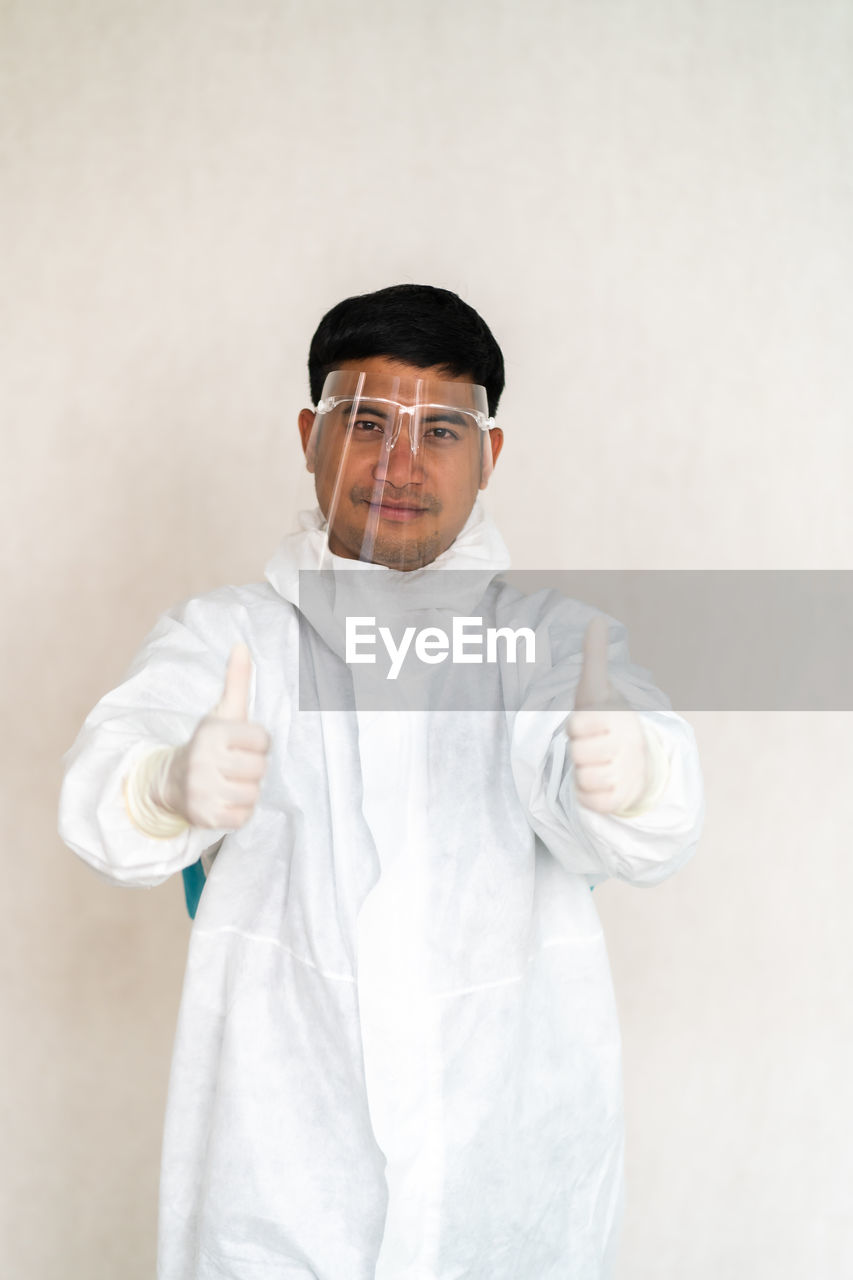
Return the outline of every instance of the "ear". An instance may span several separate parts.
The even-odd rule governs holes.
[[[314,411],[305,408],[301,410],[298,416],[298,425],[303,451],[305,455],[307,469],[310,473],[314,473],[315,463],[314,447],[309,454],[309,444],[316,415]]]
[[[491,443],[492,468],[485,480],[480,483],[480,489],[485,489],[495,464],[501,451],[503,443],[503,434],[502,429],[498,427],[494,427],[489,430],[490,441]]]

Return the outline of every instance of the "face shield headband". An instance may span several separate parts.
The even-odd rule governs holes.
[[[411,378],[344,370],[327,375],[306,449],[307,467],[314,473],[318,500],[327,521],[327,548],[332,554],[407,571],[430,563],[451,545],[469,516],[479,489],[485,488],[493,468],[490,430],[493,426],[484,387],[470,382]]]

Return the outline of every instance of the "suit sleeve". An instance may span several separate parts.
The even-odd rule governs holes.
[[[516,787],[534,831],[564,868],[587,878],[592,885],[612,876],[639,886],[653,886],[675,872],[688,860],[697,846],[704,815],[704,791],[693,728],[673,711],[666,696],[652,684],[647,672],[630,662],[624,627],[610,619],[608,659],[610,680],[648,725],[656,731],[668,764],[668,778],[654,805],[639,815],[619,818],[590,811],[578,802],[566,726],[581,669],[583,635],[594,610],[570,601],[571,608],[562,609],[543,634],[549,650],[542,673],[526,688],[518,711],[510,717],[511,758]]]
[[[121,684],[101,699],[88,716],[65,758],[59,806],[59,833],[64,842],[102,877],[121,885],[152,886],[192,864],[225,836],[225,830],[191,827],[166,839],[146,836],[131,822],[124,803],[123,782],[133,765],[156,746],[182,744],[190,738],[200,719],[214,707],[221,695],[230,646],[241,638],[239,614],[219,592],[177,605],[162,616],[142,644]]]

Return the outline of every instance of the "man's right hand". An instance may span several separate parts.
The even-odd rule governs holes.
[[[174,751],[157,800],[165,808],[181,816],[192,826],[231,829],[240,827],[249,819],[258,800],[271,738],[261,724],[248,722],[248,698],[252,669],[251,653],[243,642],[233,646],[229,659],[222,698],[210,713],[202,719],[189,742]]]

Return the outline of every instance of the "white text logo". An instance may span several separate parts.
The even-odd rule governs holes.
[[[406,626],[398,643],[390,628],[376,625],[376,616],[346,617],[346,664],[376,664],[377,637],[381,641],[390,661],[387,679],[396,680],[408,655],[412,651],[416,660],[431,666],[449,660],[455,664],[498,663],[499,657],[499,641],[503,643],[503,656],[507,663],[516,664],[519,640],[523,638],[525,645],[525,663],[535,663],[535,634],[530,628],[484,627],[482,617],[453,617],[451,636],[442,628],[431,626],[418,629],[413,626]]]

